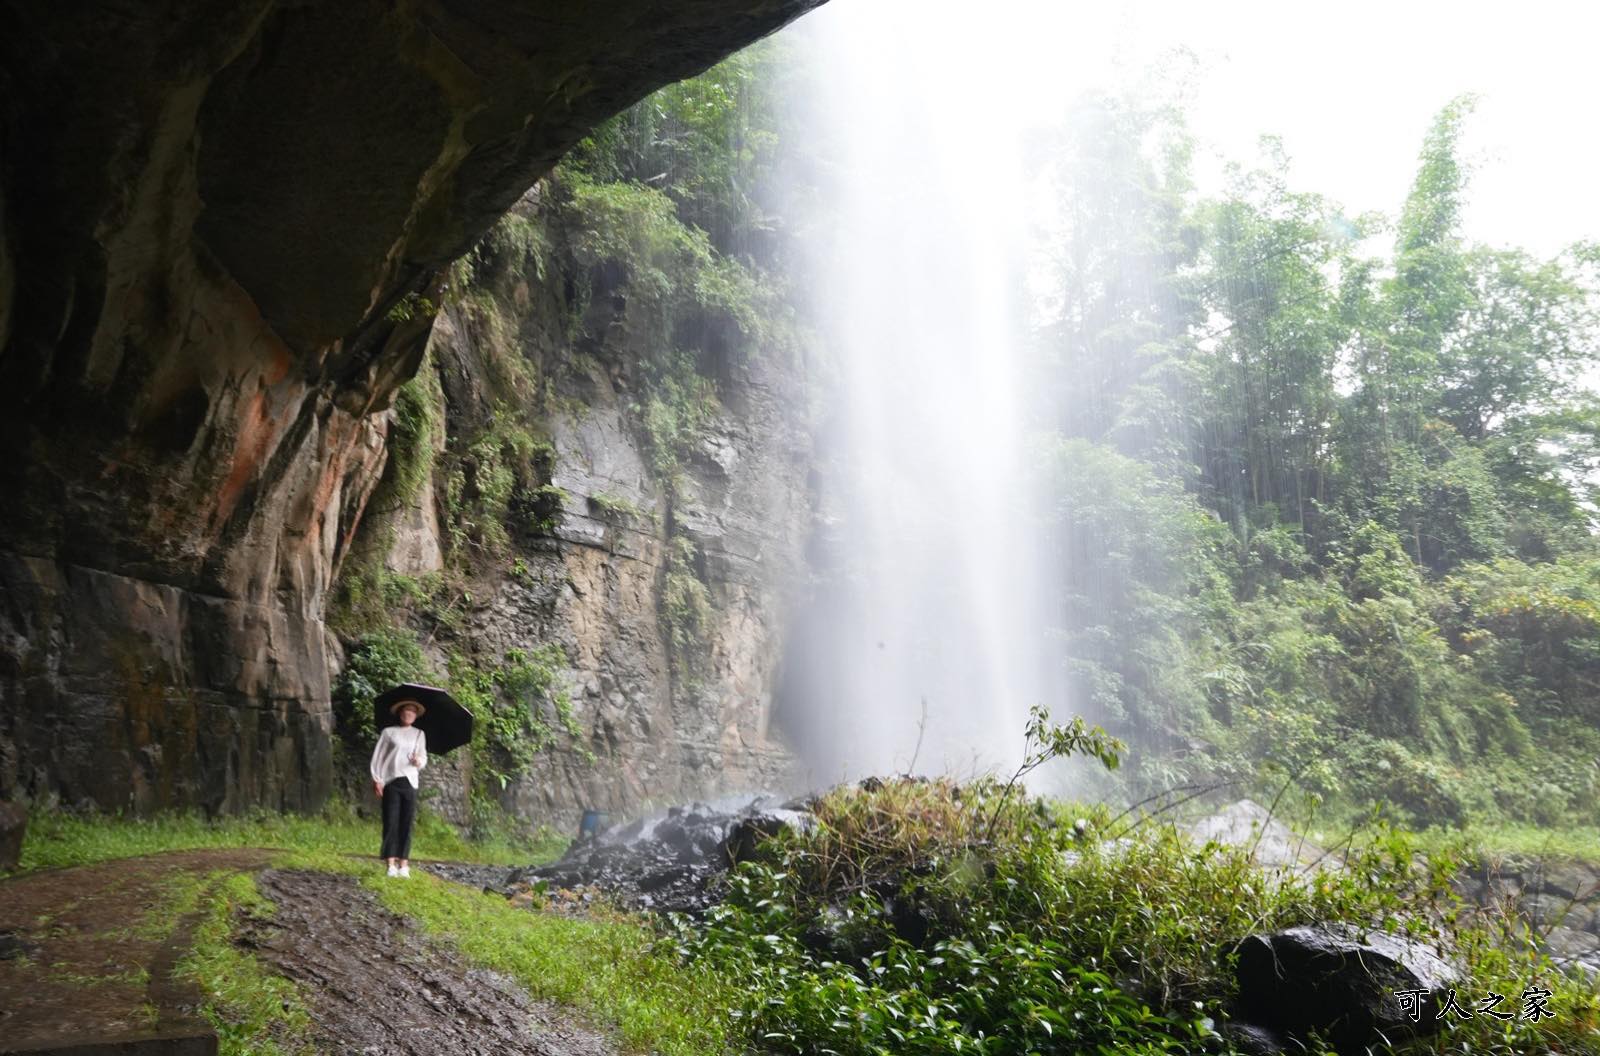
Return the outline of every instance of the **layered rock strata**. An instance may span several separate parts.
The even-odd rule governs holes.
[[[806,547],[814,512],[807,367],[789,354],[758,347],[705,353],[702,368],[718,395],[668,478],[656,464],[648,420],[652,388],[643,364],[660,356],[662,336],[640,313],[627,283],[608,284],[605,267],[590,268],[573,260],[542,184],[518,208],[520,217],[539,228],[547,257],[542,273],[502,275],[444,310],[435,330],[428,364],[437,372],[442,436],[433,469],[409,502],[371,514],[354,546],[365,558],[376,545],[389,572],[402,577],[441,575],[451,582],[448,621],[429,605],[400,618],[418,632],[434,670],[449,671],[452,657],[488,670],[513,655],[553,649],[559,657],[558,689],[570,698],[575,738],[562,731],[529,769],[498,792],[502,807],[525,818],[574,825],[586,808],[626,814],[691,799],[792,786],[794,761],[769,725],[790,612],[807,587]],[[549,449],[540,459],[541,489],[513,489],[501,546],[481,547],[446,538],[469,515],[449,508],[450,475],[472,459],[459,454],[511,418],[525,421]],[[471,773],[460,766],[438,774],[439,806],[451,820],[465,821]],[[705,600],[692,634],[674,623],[674,591],[686,585]]]

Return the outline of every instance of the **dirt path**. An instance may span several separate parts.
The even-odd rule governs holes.
[[[239,917],[238,945],[299,985],[312,1019],[311,1046],[317,1053],[399,1056],[617,1056],[616,1044],[560,1008],[532,1001],[513,981],[476,967],[447,944],[428,938],[417,925],[384,909],[370,892],[348,875],[266,869],[273,851],[245,849],[184,851],[37,873],[0,881],[0,1053],[47,1051],[83,1044],[145,1045],[167,1054],[214,1052],[214,1035],[197,1012],[203,994],[173,979],[173,970],[188,950],[207,893],[219,877],[237,871],[258,872],[258,889],[277,906],[271,921]],[[189,891],[181,910],[173,902],[178,890]]]
[[[409,1056],[528,1054],[535,1056],[615,1056],[614,1044],[558,1009],[532,1001],[509,979],[476,967],[447,945],[428,938],[417,926],[385,909],[352,878],[308,871],[265,870],[257,880],[261,893],[277,906],[271,922],[250,922],[239,942],[279,973],[301,985],[314,1025],[313,1043],[320,1052]]]
[[[186,1044],[210,1036],[210,1027],[195,1013],[200,994],[172,979],[172,971],[188,948],[199,905],[174,913],[174,882],[188,880],[205,887],[213,873],[261,867],[272,852],[252,850],[179,852],[31,874],[0,882],[0,1052],[21,1051],[93,1041],[155,1044],[167,1052],[187,1051]]]

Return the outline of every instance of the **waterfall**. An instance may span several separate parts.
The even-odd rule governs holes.
[[[928,18],[925,4],[840,1],[807,18],[799,40],[800,60],[820,70],[806,148],[822,158],[822,214],[808,279],[836,380],[819,444],[821,505],[826,521],[815,549],[820,589],[794,628],[778,702],[778,717],[818,783],[898,770],[959,773],[1014,766],[1020,756],[1027,711],[1036,702],[1062,710],[1050,692],[1052,664],[1039,615],[1045,581],[1027,478],[1028,423],[1024,377],[1028,198],[1022,122],[1007,115],[1008,86],[963,75],[999,76],[996,30],[951,17]]]

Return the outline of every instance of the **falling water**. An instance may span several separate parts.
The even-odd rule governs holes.
[[[812,145],[828,159],[822,190],[827,216],[811,279],[827,344],[840,374],[822,444],[821,492],[826,523],[818,543],[819,593],[794,632],[779,702],[780,718],[819,781],[901,770],[963,772],[1012,765],[1020,754],[1027,708],[1050,701],[1048,660],[1038,612],[1041,577],[1027,483],[1023,366],[1026,186],[1021,129],[1006,119],[1004,83],[975,84],[960,75],[963,55],[984,55],[983,30],[956,19],[930,19],[917,5],[875,2],[834,4],[808,19],[801,42],[805,60],[823,67]]]

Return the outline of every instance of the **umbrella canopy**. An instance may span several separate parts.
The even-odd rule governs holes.
[[[391,709],[397,702],[413,699],[423,705],[424,714],[417,718],[414,725],[425,733],[427,750],[431,754],[443,754],[470,742],[474,720],[472,714],[443,689],[419,684],[406,683],[393,687],[374,699],[374,718],[377,729],[399,724],[398,717]]]

